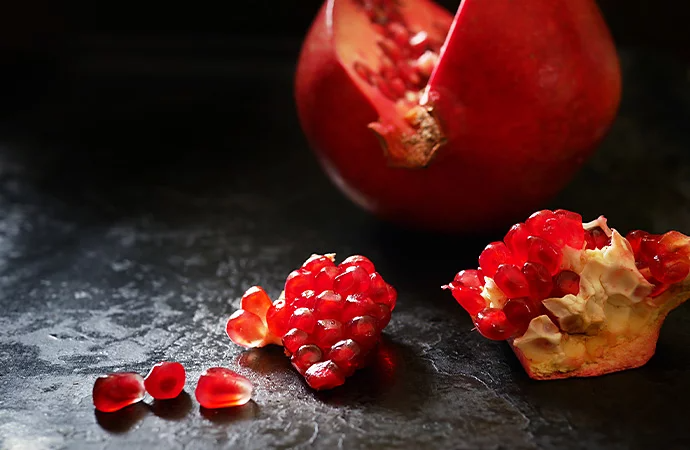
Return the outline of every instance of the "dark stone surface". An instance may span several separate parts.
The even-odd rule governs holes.
[[[3,127],[0,160],[0,449],[239,448],[344,448],[563,449],[688,448],[687,406],[690,402],[690,313],[687,307],[674,313],[663,328],[656,355],[644,368],[597,378],[542,382],[530,381],[506,344],[480,339],[467,316],[439,286],[459,269],[474,265],[480,249],[494,236],[440,236],[403,230],[379,222],[352,206],[331,186],[308,151],[295,119],[291,97],[292,58],[270,64],[250,59],[241,62],[249,75],[223,60],[178,70],[126,60],[104,68],[106,59],[75,64]],[[332,392],[314,393],[307,388],[277,348],[244,351],[228,342],[223,326],[245,288],[259,283],[276,296],[286,275],[313,252],[366,253],[401,294],[377,363]],[[690,94],[687,65],[672,58],[624,50],[625,96],[620,117],[606,143],[554,205],[575,209],[590,217],[605,213],[617,229],[690,230]],[[185,395],[170,403],[143,402],[114,414],[95,413],[90,397],[93,380],[100,374],[123,370],[145,372],[159,359],[179,360],[189,370]],[[252,403],[233,410],[203,411],[192,397],[196,379],[203,368],[216,365],[232,367],[256,384]]]

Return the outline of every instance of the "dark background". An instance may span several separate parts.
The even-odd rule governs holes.
[[[470,319],[440,287],[460,268],[473,267],[484,244],[500,236],[438,236],[385,225],[352,205],[330,184],[308,149],[295,115],[291,80],[300,43],[320,1],[252,1],[238,3],[163,5],[18,1],[0,10],[0,448],[288,448],[293,447],[350,448],[689,449],[687,406],[690,402],[690,315],[687,306],[670,315],[662,331],[655,357],[642,368],[608,376],[550,383],[530,381],[505,343],[488,342],[473,331]],[[620,52],[625,89],[619,116],[603,146],[553,204],[581,212],[588,219],[604,213],[619,230],[690,231],[690,97],[688,16],[681,1],[601,1]],[[307,388],[277,349],[247,352],[229,343],[222,329],[246,287],[259,283],[276,297],[287,274],[312,252],[365,253],[401,294],[377,363],[332,392],[317,395]],[[188,370],[186,393],[173,404],[141,403],[113,416],[95,413],[91,401],[91,388],[97,375],[119,370],[145,372],[160,359],[180,360]],[[192,398],[200,371],[214,364],[230,367],[251,378],[256,390],[250,405],[230,411],[204,411]]]

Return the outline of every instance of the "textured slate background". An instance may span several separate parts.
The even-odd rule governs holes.
[[[80,52],[41,83],[28,76],[14,94],[21,107],[4,116],[0,131],[0,449],[207,448],[214,445],[238,448],[547,448],[688,448],[687,406],[690,402],[690,312],[682,307],[666,321],[655,357],[642,369],[593,379],[536,382],[529,380],[506,345],[487,341],[471,331],[471,321],[439,287],[459,269],[472,266],[484,244],[498,236],[441,236],[403,230],[379,222],[353,207],[328,182],[309,153],[296,121],[291,94],[295,42],[254,42],[257,50],[227,58],[229,48],[214,46],[201,60],[189,56],[205,42],[194,43],[188,54],[161,42],[122,44],[76,42]],[[244,352],[229,342],[222,328],[246,287],[259,283],[276,296],[286,275],[312,252],[366,253],[401,294],[376,366],[358,373],[343,387],[320,395],[309,391],[278,349]],[[687,64],[675,58],[623,47],[625,95],[619,119],[600,151],[552,206],[572,208],[591,218],[604,213],[621,232],[640,227],[658,232],[675,228],[690,233],[690,90]],[[187,394],[171,404],[142,403],[114,415],[95,414],[89,394],[96,376],[121,369],[143,372],[160,359],[180,360],[188,370]],[[255,382],[252,403],[230,411],[201,411],[192,394],[199,372],[213,364],[234,368]]]

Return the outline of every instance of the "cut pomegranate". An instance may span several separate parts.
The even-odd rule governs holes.
[[[563,210],[545,211],[534,213],[525,223],[512,226],[505,237],[505,246],[500,242],[491,243],[479,258],[485,282],[478,284],[472,270],[460,272],[449,285],[444,286],[470,315],[479,333],[492,340],[507,340],[530,376],[536,379],[594,376],[644,365],[654,353],[660,329],[667,314],[690,297],[690,238],[676,231],[656,235],[637,230],[629,233],[626,238],[608,226],[603,216],[584,224],[579,214]],[[509,259],[511,250],[514,262],[495,265],[499,261]],[[515,255],[525,255],[527,261],[521,266],[516,265],[523,258]]]
[[[227,322],[227,334],[233,342],[246,347],[260,347],[271,343],[282,344],[294,367],[305,379],[308,385],[316,390],[329,389],[343,384],[346,378],[363,365],[380,340],[381,333],[390,320],[397,298],[397,291],[385,281],[368,258],[358,255],[348,257],[337,266],[333,263],[335,256],[331,255],[312,255],[301,268],[289,274],[282,296],[261,314],[242,309],[235,312]],[[466,282],[479,284],[478,271],[473,277],[468,275]],[[250,314],[250,319],[240,319]]]
[[[111,374],[97,378],[94,384],[92,394],[93,403],[96,409],[103,412],[114,412],[140,401],[144,398],[146,392],[143,377],[137,373],[127,372],[122,372]]]
[[[295,93],[299,119],[308,141],[331,178],[354,202],[382,217],[418,227],[457,231],[481,230],[522,217],[554,196],[575,174],[604,137],[619,109],[621,78],[616,50],[595,0],[570,0],[566,8],[551,0],[526,0],[515,2],[463,0],[454,16],[431,0],[326,0],[303,43],[296,74]]]
[[[210,409],[224,408],[245,405],[251,398],[253,387],[250,381],[246,378],[229,369],[222,367],[213,367],[205,370],[200,376],[195,391],[195,397],[202,407]]]
[[[150,370],[144,381],[144,385],[147,392],[155,399],[160,400],[176,398],[183,390],[186,378],[186,373],[184,367],[179,362],[159,362]]]

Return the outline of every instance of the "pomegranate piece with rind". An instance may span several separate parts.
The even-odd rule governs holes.
[[[114,412],[140,401],[144,398],[146,392],[143,377],[137,373],[129,372],[118,372],[98,377],[94,384],[92,394],[93,403],[96,409],[102,412]]]
[[[690,297],[690,238],[674,230],[658,235],[636,230],[624,236],[609,227],[603,216],[584,224],[579,214],[563,210],[544,210],[533,214],[526,222],[512,227],[505,236],[506,248],[516,254],[527,255],[520,271],[515,263],[495,266],[503,253],[494,250],[504,248],[499,241],[491,244],[479,258],[487,281],[480,286],[465,287],[456,278],[446,287],[471,316],[478,332],[489,339],[507,340],[530,377],[540,379],[595,376],[645,365],[654,353],[660,329],[667,314]],[[521,258],[512,256],[519,263]]]
[[[368,355],[375,349],[396,305],[397,293],[376,270],[372,261],[361,255],[350,256],[336,266],[334,254],[322,255],[312,255],[303,265],[288,276],[285,287],[280,297],[264,312],[245,308],[235,312],[228,321],[226,328],[228,336],[237,344],[247,347],[259,347],[272,343],[282,345],[294,368],[302,375],[309,386],[316,390],[331,389],[344,383],[347,377],[366,363]],[[467,283],[479,283],[478,271],[471,278],[468,273]],[[242,299],[251,297],[248,292]],[[481,299],[477,290],[475,295]],[[249,290],[255,292],[257,287]]]
[[[246,404],[251,398],[253,387],[250,381],[245,377],[227,368],[221,367],[213,367],[206,369],[200,376],[195,391],[195,397],[202,407],[210,409],[227,408]]]

